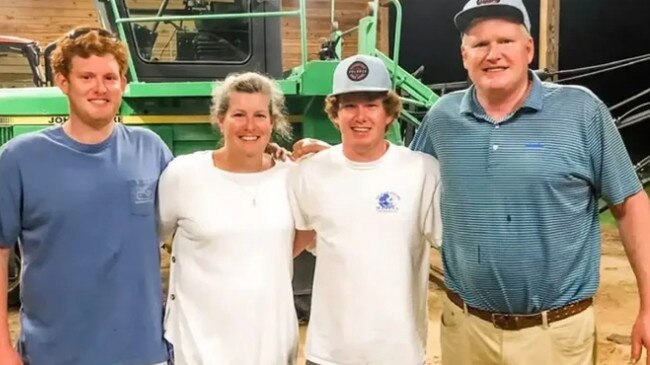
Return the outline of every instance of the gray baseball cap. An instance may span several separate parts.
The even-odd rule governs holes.
[[[343,60],[336,66],[333,76],[333,90],[330,96],[333,96],[346,93],[361,92],[379,92],[391,90],[391,80],[387,68],[379,58],[367,55],[354,55]]]
[[[471,0],[466,3],[463,9],[455,15],[454,20],[456,27],[460,32],[464,32],[466,29],[475,18],[484,17],[488,18],[493,17],[508,17],[516,19],[524,25],[530,33],[531,26],[530,21],[526,8],[521,0]]]

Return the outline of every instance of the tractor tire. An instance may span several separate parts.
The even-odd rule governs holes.
[[[18,250],[13,250],[11,255],[10,255],[8,267],[8,307],[15,307],[20,305],[20,282],[22,265],[21,264],[21,259]]]

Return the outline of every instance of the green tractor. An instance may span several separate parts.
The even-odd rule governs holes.
[[[146,127],[157,133],[176,155],[215,148],[219,136],[209,122],[209,108],[214,82],[233,72],[253,70],[265,73],[277,79],[286,97],[294,138],[314,137],[331,143],[339,142],[338,133],[323,111],[323,98],[330,92],[333,72],[341,57],[342,36],[351,31],[358,31],[358,53],[375,55],[384,61],[392,75],[395,88],[399,90],[407,106],[406,110],[387,133],[387,138],[396,143],[404,143],[413,132],[421,114],[437,100],[438,95],[398,65],[401,19],[401,6],[398,0],[389,0],[395,8],[396,18],[392,58],[377,50],[377,17],[380,5],[378,0],[368,2],[368,14],[359,20],[356,28],[344,31],[339,30],[333,17],[335,3],[331,0],[333,32],[316,60],[307,60],[307,37],[306,0],[299,0],[297,9],[282,11],[279,0],[162,0],[158,3],[133,0],[95,0],[101,26],[117,34],[128,46],[130,55],[128,75],[129,82],[116,122]],[[32,66],[35,87],[0,89],[0,146],[16,136],[65,122],[68,112],[67,100],[57,88],[53,87],[49,56],[52,44],[42,51],[32,42],[21,40],[16,46],[4,48],[25,54]],[[301,318],[308,317],[314,261],[312,254],[304,253],[295,260],[294,291],[297,309]],[[301,60],[300,65],[290,70],[282,70],[280,17],[295,17],[299,19]],[[19,299],[20,260],[16,256],[10,270],[10,301],[15,304]],[[40,63],[41,52],[44,59],[42,77]],[[4,38],[6,45],[13,40]]]

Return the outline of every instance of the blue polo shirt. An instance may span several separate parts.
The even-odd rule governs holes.
[[[103,142],[91,145],[78,143],[67,136],[59,126],[12,139],[0,149],[0,246],[11,247],[20,239],[23,258],[20,351],[29,365],[147,365],[163,362],[167,359],[162,333],[162,295],[155,204],[157,178],[172,156],[160,138],[150,131],[116,124],[113,134]]]
[[[431,154],[440,160],[442,182],[441,207],[443,226],[443,262],[448,289],[459,293],[468,305],[489,311],[505,313],[532,313],[565,305],[594,295],[599,281],[600,237],[597,200],[601,197],[612,204],[618,204],[642,189],[621,138],[605,105],[586,88],[544,83],[531,73],[532,90],[521,107],[498,124],[491,119],[476,100],[474,87],[443,96],[427,114],[410,148]]]

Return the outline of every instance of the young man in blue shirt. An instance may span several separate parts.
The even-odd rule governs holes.
[[[171,152],[157,135],[145,129],[128,127],[114,122],[126,84],[127,50],[109,31],[92,28],[77,28],[60,39],[52,56],[56,84],[69,100],[69,119],[62,125],[14,138],[0,150],[0,292],[6,293],[8,256],[19,239],[23,256],[21,332],[17,350],[13,349],[8,332],[6,295],[0,299],[0,364],[7,365],[150,365],[167,363],[167,352],[162,333],[162,296],[159,251],[155,209],[156,185],[160,174],[172,157]]]

